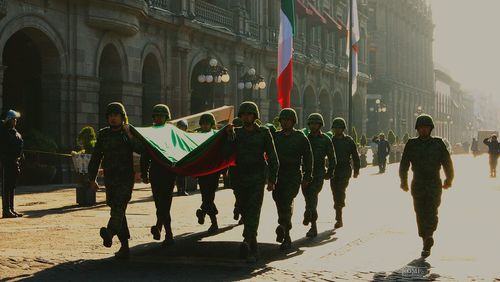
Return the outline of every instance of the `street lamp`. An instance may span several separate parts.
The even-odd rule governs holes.
[[[238,88],[240,90],[250,91],[255,90],[262,90],[266,88],[266,83],[263,76],[259,74],[257,74],[255,68],[251,68],[239,79]]]
[[[380,131],[380,114],[383,113],[387,112],[387,106],[380,100],[382,99],[376,99],[375,101],[376,107],[371,107],[369,108],[370,112],[374,112],[378,114],[377,117],[377,130]]]
[[[224,84],[229,82],[230,78],[227,68],[220,65],[217,59],[213,58],[209,60],[207,69],[197,77],[199,83],[209,83],[207,84],[215,83],[211,85],[212,89],[211,93],[212,107],[213,109],[215,106],[214,96],[215,88],[215,84]],[[205,103],[208,105],[208,102]]]

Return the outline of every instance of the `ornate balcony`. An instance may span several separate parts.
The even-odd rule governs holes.
[[[172,9],[172,1],[170,0],[146,0],[147,3],[150,8],[153,8],[167,11],[171,11]]]
[[[267,28],[267,38],[268,42],[273,44],[277,44],[279,39],[279,29],[277,28]]]
[[[234,17],[232,12],[212,4],[206,2],[201,0],[196,0],[195,13],[197,19],[206,23],[219,27],[225,28],[229,30],[233,30],[233,22]]]
[[[336,54],[334,50],[332,49],[326,49],[325,51],[324,49],[323,56],[324,62],[330,64],[335,64],[336,62],[335,57]]]
[[[297,53],[305,54],[305,41],[303,36],[298,36],[294,38],[294,51]]]
[[[257,23],[252,21],[252,22],[249,23],[249,29],[250,37],[254,38],[258,40],[260,39],[260,25]]]
[[[309,46],[309,55],[314,58],[316,59],[320,59],[320,57],[321,47],[317,44],[319,43],[314,43],[310,45]]]

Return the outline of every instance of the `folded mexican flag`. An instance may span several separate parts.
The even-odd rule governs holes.
[[[191,133],[185,132],[170,124],[166,124],[161,126],[141,127],[130,127],[133,134],[142,141],[146,149],[151,155],[153,159],[162,165],[166,169],[181,175],[192,176],[201,176],[210,174],[216,172],[234,164],[234,160],[235,156],[227,138],[227,134],[223,127],[220,131],[213,130],[207,133]]]

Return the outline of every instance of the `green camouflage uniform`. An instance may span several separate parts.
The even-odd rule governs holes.
[[[88,168],[90,181],[95,181],[102,160],[102,167],[104,171],[104,179],[106,190],[106,203],[111,208],[110,217],[107,228],[111,236],[117,235],[121,242],[127,241],[130,237],[127,221],[125,214],[128,203],[131,198],[135,178],[133,158],[133,152],[142,153],[143,149],[142,144],[135,138],[130,140],[122,130],[114,132],[111,128],[107,127],[99,131],[94,150]]]
[[[346,192],[353,170],[358,175],[360,168],[360,160],[356,145],[353,139],[349,135],[345,135],[341,138],[332,137],[332,141],[334,148],[337,161],[333,178],[331,180],[331,187],[334,199],[334,207],[336,210],[345,207]],[[350,164],[352,159],[352,165]]]
[[[302,131],[294,129],[290,135],[286,135],[282,130],[278,131],[273,135],[280,164],[278,174],[278,179],[276,187],[273,193],[273,198],[276,203],[278,214],[278,224],[284,228],[286,233],[292,228],[292,224],[291,220],[293,212],[293,202],[299,191],[301,182],[303,181],[308,182],[312,182],[312,175],[313,163],[312,150],[309,141]],[[292,111],[296,118],[295,110],[290,109],[283,109],[280,114],[280,119],[284,111]]]

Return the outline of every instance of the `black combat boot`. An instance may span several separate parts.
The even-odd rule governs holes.
[[[17,216],[13,213],[12,212],[12,208],[10,205],[10,193],[6,190],[8,189],[4,189],[4,191],[2,191],[2,207],[3,211],[2,216],[4,218],[14,218]]]
[[[199,209],[196,211],[196,215],[198,219],[198,223],[202,225],[203,223],[204,225],[205,219],[205,212],[203,210]]]
[[[161,232],[157,225],[153,226],[151,226],[150,231],[153,236],[153,239],[156,240],[160,240],[161,238]]]
[[[175,241],[171,229],[166,229],[166,232],[165,239],[162,244],[163,247],[166,247],[171,246],[175,244]]]
[[[343,227],[342,214],[342,208],[338,208],[334,210],[336,210],[336,215],[335,220],[336,218],[336,224],[335,222],[334,228],[337,229]]]
[[[16,212],[14,208],[14,196],[15,192],[13,191],[12,192],[9,196],[10,196],[10,205],[11,213],[12,213],[17,217],[23,217],[23,214],[21,213]]]
[[[259,255],[258,245],[257,241],[255,237],[253,237],[248,240],[249,245],[249,252],[247,258],[246,256],[246,261],[249,263],[255,263],[259,259],[260,253]]]
[[[239,220],[240,214],[239,209],[235,207],[233,210],[233,219],[235,220]]]
[[[250,246],[248,241],[250,240],[246,238],[245,237],[243,241],[240,245],[239,250],[239,255],[240,259],[246,259],[248,256],[250,252]]]
[[[312,212],[308,210],[307,209],[304,213],[303,225],[307,226],[311,221],[312,217]]]
[[[211,225],[208,230],[208,233],[214,233],[218,231],[218,226],[217,219],[216,215],[210,215]]]
[[[284,237],[284,239],[281,245],[280,244],[280,249],[282,250],[286,250],[290,249],[292,244],[290,234],[289,236],[289,231],[287,231]]]
[[[101,227],[100,231],[100,235],[103,240],[103,246],[110,248],[112,245],[112,236],[108,229],[105,227]]]
[[[311,226],[310,230],[306,233],[306,237],[311,238],[313,238],[317,236],[317,227],[316,222],[311,222]]]
[[[427,238],[423,238],[423,249],[421,253],[421,255],[424,259],[425,258],[429,257],[431,253],[431,249],[434,243],[433,237],[425,237]]]
[[[282,243],[284,239],[286,231],[286,229],[283,225],[279,225],[276,229],[276,231],[275,231],[277,236],[276,238],[276,242]]]
[[[115,258],[118,259],[128,259],[129,257],[130,251],[129,247],[128,240],[123,240],[125,241],[121,241],[121,246],[118,252],[115,253]]]
[[[14,218],[18,217],[9,210],[7,211],[3,211],[2,217],[5,218]]]

